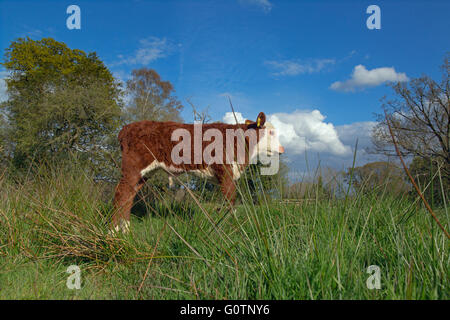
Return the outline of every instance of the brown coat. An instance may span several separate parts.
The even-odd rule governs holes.
[[[117,229],[127,229],[129,224],[130,212],[134,198],[139,189],[145,184],[146,174],[158,168],[163,168],[171,173],[176,174],[187,172],[201,173],[212,178],[218,183],[225,198],[233,205],[235,198],[235,189],[236,171],[242,172],[249,163],[249,155],[253,151],[246,137],[245,142],[246,154],[244,163],[237,165],[227,163],[225,145],[226,129],[232,129],[255,130],[258,123],[260,128],[264,128],[265,115],[261,112],[256,122],[248,121],[244,124],[233,125],[221,123],[202,124],[202,132],[212,128],[219,130],[222,134],[224,146],[224,161],[220,164],[214,163],[208,164],[203,161],[194,164],[194,125],[174,122],[165,122],[143,121],[132,123],[123,127],[118,136],[122,152],[122,177],[116,189],[114,201],[116,211],[113,217],[113,226]],[[181,128],[187,130],[191,137],[191,162],[176,164],[172,159],[172,150],[180,142],[171,140],[172,134],[175,130]],[[212,142],[202,140],[202,151]],[[263,130],[256,130],[257,140],[263,136]],[[237,155],[237,139],[234,139],[234,154]]]

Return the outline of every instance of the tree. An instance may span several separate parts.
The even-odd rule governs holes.
[[[402,169],[393,163],[382,161],[378,162],[374,162],[368,163],[360,167],[351,168],[346,172],[345,179],[346,183],[350,181],[350,177],[352,176],[352,185],[356,192],[369,192],[378,187],[385,188],[388,193],[398,194],[404,192],[408,192],[411,186],[407,184],[406,178]]]
[[[391,125],[394,137],[402,154],[415,158],[411,168],[414,172],[417,182],[424,186],[431,182],[432,187],[437,181],[442,182],[442,190],[450,190],[450,87],[449,83],[450,65],[449,60],[450,54],[446,54],[442,68],[442,79],[439,83],[427,76],[412,79],[409,84],[397,83],[392,86],[397,97],[396,99],[386,101],[383,105],[388,120]],[[376,150],[388,154],[394,154],[392,138],[387,127],[387,123],[384,115],[378,115],[378,123],[373,130],[372,137]],[[429,201],[437,202],[429,197],[436,194],[430,190],[425,193]],[[432,179],[437,169],[441,176]],[[441,184],[439,188],[434,190],[441,190]]]
[[[127,115],[126,120],[131,121],[149,120],[158,121],[182,121],[180,113],[183,107],[180,101],[173,95],[175,91],[172,84],[168,81],[163,81],[160,76],[154,69],[142,68],[132,71],[132,78],[127,81],[127,93],[131,99],[127,109]]]
[[[8,124],[6,120],[6,116],[4,116],[1,112],[0,114],[0,172],[2,172],[3,167],[6,167],[8,160],[8,154],[11,152],[7,149],[10,147],[8,143]]]
[[[9,143],[12,151],[9,155],[17,166],[26,166],[32,159],[44,160],[66,159],[70,153],[76,153],[82,158],[92,161],[97,165],[106,159],[100,154],[114,150],[114,137],[120,124],[120,88],[113,76],[94,52],[87,54],[81,50],[68,48],[66,44],[50,38],[35,41],[29,38],[18,38],[6,50],[3,65],[10,72],[10,76],[6,79],[8,100],[0,105],[2,110],[7,117]]]
[[[436,166],[436,162],[429,158],[422,158],[415,156],[409,167],[410,172],[416,182],[422,191],[425,197],[432,206],[437,205],[441,205],[450,198],[450,184],[448,176],[443,176],[441,170]]]
[[[427,76],[413,79],[407,84],[401,82],[392,85],[396,98],[392,100],[384,100],[383,108],[391,125],[394,136],[402,153],[406,155],[415,156],[425,159],[430,159],[437,165],[441,166],[444,175],[450,176],[450,91],[449,80],[450,66],[449,62],[450,54],[447,54],[442,65],[442,79],[439,83]],[[392,141],[386,122],[385,115],[381,113],[378,117],[378,125],[373,129],[372,139],[377,150],[386,154],[393,154]]]

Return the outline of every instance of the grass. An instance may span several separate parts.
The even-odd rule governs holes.
[[[218,220],[227,212],[217,212],[213,205],[189,203],[180,205],[160,194],[159,205],[148,208],[148,214],[139,217],[133,214],[130,234],[113,236],[108,234],[107,222],[113,210],[110,201],[113,193],[103,185],[95,183],[84,170],[76,169],[56,169],[42,173],[32,179],[13,180],[3,175],[0,182],[0,299],[449,299],[449,242],[419,202],[403,197],[393,197],[383,187],[341,199],[322,198],[295,204],[285,204],[262,197],[257,204],[244,200],[217,225]],[[74,264],[81,268],[81,290],[67,289],[67,267]],[[381,273],[381,290],[369,290],[366,285],[369,265],[379,265]],[[448,229],[448,216],[445,208],[434,211]],[[245,200],[245,190],[239,190]]]

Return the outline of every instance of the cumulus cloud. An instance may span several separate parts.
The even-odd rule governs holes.
[[[336,126],[324,122],[324,117],[317,109],[311,112],[301,111],[297,111],[292,114],[282,114],[288,119],[281,119],[283,123],[279,124],[273,119],[273,115],[269,117],[269,121],[277,124],[281,144],[285,147],[286,153],[284,158],[292,170],[292,174],[298,178],[302,177],[298,172],[304,172],[312,174],[320,163],[321,168],[329,167],[339,170],[343,170],[352,166],[356,140],[358,140],[358,146],[355,166],[361,166],[369,162],[378,161],[384,158],[380,155],[374,155],[367,151],[372,148],[371,135],[372,129],[377,123],[372,121],[358,122]],[[303,156],[306,151],[308,164],[306,162]]]
[[[409,80],[405,73],[397,73],[393,67],[388,67],[376,68],[371,70],[367,70],[365,66],[361,65],[357,65],[354,69],[351,78],[345,81],[338,81],[333,83],[330,88],[337,91],[343,91],[347,92],[365,88],[377,86],[382,84],[386,82],[404,82]]]
[[[118,57],[120,60],[116,65],[126,64],[129,65],[147,65],[152,62],[158,59],[163,58],[169,55],[174,49],[174,45],[170,41],[165,38],[161,39],[157,37],[151,37],[140,40],[138,49],[130,56],[119,55]]]
[[[376,126],[377,122],[371,121],[367,121],[363,122],[355,122],[355,123],[336,126],[336,130],[341,140],[345,145],[349,145],[354,146],[356,142],[356,139],[358,139],[358,149],[362,151],[367,148],[372,146],[371,137],[371,133],[374,127]]]
[[[306,151],[313,152],[324,152],[342,156],[346,155],[350,152],[350,148],[342,143],[333,124],[324,122],[325,116],[321,114],[319,110],[307,111],[296,110],[292,113],[276,113],[268,116],[268,121],[274,125],[278,132],[281,144],[293,154],[300,154]]]
[[[271,74],[277,76],[293,76],[301,74],[309,74],[316,73],[321,71],[330,65],[335,64],[335,59],[312,59],[307,61],[303,62],[296,60],[269,61],[265,61],[264,64],[276,71]]]
[[[245,122],[245,118],[243,117],[242,113],[238,112],[235,112],[233,115],[233,112],[226,112],[222,119],[223,122],[229,124],[236,124],[236,120],[237,118],[238,123],[243,123]],[[236,118],[235,117],[236,115]]]
[[[258,7],[266,13],[269,13],[272,9],[273,5],[272,4],[269,0],[239,0],[240,3],[246,5],[252,5]]]
[[[358,146],[356,160],[356,166],[360,166],[373,161],[380,161],[383,156],[371,154],[366,151],[372,147],[371,136],[371,132],[376,123],[372,121],[358,122],[343,125],[335,126],[331,123],[325,122],[325,116],[318,110],[297,110],[291,113],[276,113],[267,115],[267,121],[271,122],[275,127],[279,136],[280,143],[285,147],[286,152],[283,156],[284,161],[288,164],[294,177],[299,178],[299,172],[308,173],[308,170],[315,170],[319,164],[323,168],[327,167],[342,170],[351,167],[353,160],[353,154],[356,140],[358,139]],[[232,113],[228,111],[223,118],[224,123],[236,124]],[[246,118],[239,112],[235,112],[239,122],[242,123]],[[308,163],[307,165],[304,157],[306,152]]]
[[[305,152],[323,152],[330,153],[334,155],[344,156],[350,154],[351,150],[340,141],[338,134],[333,124],[324,122],[325,116],[321,114],[319,110],[307,111],[296,110],[292,113],[278,113],[267,115],[267,119],[277,130],[279,136],[280,142],[290,154],[295,155],[301,154]],[[224,123],[236,124],[236,122],[232,112],[227,112],[223,118]],[[240,112],[235,112],[239,123],[242,123],[246,120]]]

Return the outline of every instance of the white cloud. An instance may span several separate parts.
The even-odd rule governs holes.
[[[325,116],[322,115],[319,110],[307,111],[296,110],[292,113],[278,113],[267,115],[267,119],[277,130],[281,144],[285,147],[289,154],[294,155],[301,154],[305,152],[323,152],[330,153],[334,155],[344,156],[350,153],[350,148],[341,142],[335,129],[333,124],[324,122]],[[236,122],[232,112],[227,112],[223,118],[224,123],[236,124]],[[246,120],[240,112],[236,112],[236,117],[239,123],[242,123]]]
[[[277,71],[272,74],[278,76],[293,76],[301,74],[309,74],[316,73],[321,71],[330,65],[335,64],[335,59],[313,59],[303,62],[296,60],[269,61],[265,61],[265,65],[266,65]]]
[[[117,55],[120,60],[116,65],[126,64],[131,65],[147,65],[152,62],[158,59],[163,58],[169,55],[174,49],[174,45],[170,41],[165,38],[161,39],[157,37],[151,37],[140,40],[138,49],[131,56],[127,57],[123,55]]]
[[[321,114],[319,110],[307,111],[296,110],[292,113],[276,113],[268,116],[268,120],[277,128],[281,144],[292,154],[301,154],[306,151],[315,153],[320,152],[330,153],[334,155],[345,156],[350,152],[350,148],[342,143],[333,124],[324,122],[325,116]]]
[[[236,124],[236,120],[237,118],[238,123],[244,123],[245,121],[244,117],[243,116],[240,112],[235,112],[233,115],[233,112],[226,112],[222,119],[224,123],[231,124]],[[236,115],[236,118],[235,117]]]
[[[366,121],[364,122],[357,122],[350,124],[336,126],[336,130],[339,136],[343,143],[347,145],[354,146],[356,142],[356,139],[358,139],[358,150],[364,150],[364,149],[372,146],[371,138],[371,134],[372,130],[377,123],[373,121]]]
[[[330,87],[331,89],[339,91],[355,91],[356,89],[360,89],[368,87],[372,87],[380,85],[386,82],[404,82],[409,80],[405,73],[397,73],[393,67],[388,67],[376,68],[371,70],[367,70],[365,66],[361,65],[357,65],[354,69],[351,78],[343,82],[339,81],[333,83]]]
[[[317,109],[311,112],[303,111],[296,111],[292,114],[283,114],[281,123],[274,125],[278,128],[281,144],[285,147],[286,153],[283,159],[287,159],[288,164],[294,175],[298,175],[298,171],[313,173],[320,163],[321,168],[329,167],[340,170],[351,167],[353,162],[355,143],[358,138],[358,147],[356,155],[356,166],[361,166],[369,162],[382,160],[384,158],[380,155],[369,154],[367,149],[372,148],[371,135],[372,129],[376,124],[376,122],[368,121],[335,126],[333,124],[324,122],[324,117]],[[272,116],[278,116],[278,114],[269,116],[269,121],[276,123]],[[305,151],[308,162],[304,159]]]
[[[265,13],[269,13],[272,9],[273,5],[270,1],[266,0],[239,0],[240,3],[243,4],[253,5],[258,7],[264,11]]]
[[[319,110],[296,110],[291,113],[276,113],[267,115],[267,121],[271,122],[277,130],[279,137],[280,143],[285,147],[286,153],[283,158],[296,175],[299,172],[305,172],[316,169],[319,162],[322,168],[329,167],[341,170],[345,168],[351,167],[353,160],[353,155],[356,139],[358,139],[358,147],[356,161],[356,166],[361,166],[368,162],[381,160],[380,156],[374,155],[367,152],[367,149],[372,147],[371,136],[372,129],[377,123],[372,121],[360,122],[336,126],[331,123],[326,123],[324,114],[323,116]],[[223,122],[234,124],[236,123],[232,112],[227,112],[223,118]],[[245,118],[240,112],[236,112],[236,116],[241,124]],[[308,160],[308,164],[304,159],[305,153]]]

